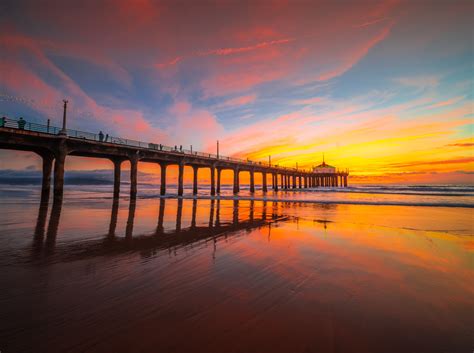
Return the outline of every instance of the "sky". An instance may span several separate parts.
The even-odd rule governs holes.
[[[299,0],[231,1],[222,0],[192,1],[117,0],[97,1],[43,1],[3,0],[0,6],[0,114],[45,124],[48,117],[54,125],[61,126],[63,98],[69,99],[67,127],[145,141],[179,146],[214,153],[219,139],[220,154],[260,161],[271,161],[281,165],[308,169],[321,162],[323,153],[327,162],[341,169],[349,168],[352,182],[381,183],[473,183],[474,167],[473,142],[473,2],[432,0],[342,1]],[[0,169],[32,170],[41,168],[40,159],[27,153],[2,150],[0,154]],[[68,170],[110,169],[113,165],[108,161],[70,157]],[[142,164],[141,171],[155,173],[156,166]]]

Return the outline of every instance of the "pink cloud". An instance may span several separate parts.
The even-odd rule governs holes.
[[[218,106],[218,108],[236,107],[246,105],[251,103],[255,101],[257,97],[256,94],[251,94],[249,95],[239,96],[228,100]]]
[[[205,147],[209,141],[215,141],[222,135],[224,130],[222,126],[214,115],[205,109],[193,107],[188,101],[181,99],[177,99],[173,105],[168,110],[168,114],[174,123],[165,130],[173,144],[183,145],[186,149],[192,144],[196,150]]]
[[[215,49],[205,50],[200,50],[187,55],[178,56],[168,62],[155,64],[159,68],[164,68],[168,66],[173,66],[185,59],[188,59],[194,57],[219,56],[224,56],[244,53],[247,52],[266,48],[270,46],[286,44],[291,42],[296,39],[287,38],[289,39],[279,39],[262,42],[254,44],[249,46],[241,47],[232,47]]]
[[[0,36],[0,42],[6,51],[0,67],[5,74],[0,82],[13,96],[22,97],[28,97],[32,107],[42,113],[46,117],[53,119],[53,124],[60,124],[62,106],[60,104],[63,98],[69,98],[70,128],[83,129],[82,125],[77,121],[98,123],[103,130],[106,126],[111,133],[121,134],[126,133],[129,138],[147,138],[151,139],[163,135],[162,131],[152,128],[141,112],[127,109],[117,109],[101,106],[89,96],[68,76],[47,57],[39,45],[29,38],[22,36]],[[24,61],[23,52],[28,52],[30,57],[35,59],[36,63],[33,67]],[[43,79],[41,75],[45,73],[50,77],[54,77],[56,82],[54,86]]]
[[[461,101],[466,97],[462,96],[459,96],[461,97],[455,97],[451,99],[443,101],[441,101],[427,107],[427,109],[432,109],[444,107],[455,104]]]
[[[402,85],[419,89],[433,89],[439,85],[440,75],[426,75],[424,76],[419,76],[401,77],[394,80],[396,82]]]

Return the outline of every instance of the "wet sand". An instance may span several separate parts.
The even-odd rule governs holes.
[[[52,207],[40,209],[37,204],[8,202],[0,205],[0,318],[0,351],[5,352],[152,352],[468,352],[472,350],[472,332],[474,312],[473,239],[472,208],[347,205],[328,205],[305,203],[220,200],[139,199],[135,204],[123,199],[118,201],[92,199],[66,201],[49,216]]]

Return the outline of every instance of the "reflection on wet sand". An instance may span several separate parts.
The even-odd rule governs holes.
[[[209,204],[208,223],[197,224],[197,213],[199,206],[198,200],[192,200],[191,217],[190,226],[182,228],[183,214],[183,199],[171,200],[164,198],[159,199],[158,221],[153,235],[134,235],[134,225],[136,216],[137,202],[136,198],[130,199],[124,237],[116,237],[116,230],[119,217],[120,202],[119,198],[113,198],[108,231],[103,239],[91,241],[83,241],[79,245],[71,244],[62,247],[64,257],[72,255],[82,257],[89,257],[109,252],[113,253],[130,250],[137,250],[142,251],[156,249],[174,248],[212,238],[216,241],[216,237],[244,230],[249,230],[267,225],[271,229],[271,222],[282,220],[286,218],[278,215],[276,202],[272,206],[271,218],[267,218],[267,202],[262,203],[258,208],[261,216],[255,217],[256,209],[255,202],[249,202],[248,213],[239,213],[241,206],[238,199],[232,202],[232,217],[230,222],[221,223],[221,200],[211,200]],[[55,202],[52,207],[47,230],[46,245],[48,252],[42,255],[53,254],[61,218],[62,202]],[[48,208],[48,204],[41,204],[39,208],[33,243],[33,251],[36,257],[43,252],[44,232]],[[176,216],[174,229],[165,230],[166,212],[167,202],[176,203]],[[62,254],[54,254],[60,257]]]
[[[119,206],[119,198],[114,196],[113,201],[111,215],[109,229],[108,236],[110,237],[114,237],[117,225]]]
[[[0,341],[5,342],[5,351],[100,351],[172,351],[239,352],[428,352],[460,352],[468,349],[473,303],[471,237],[443,231],[432,231],[427,227],[461,230],[467,226],[461,222],[471,210],[433,209],[394,207],[315,205],[238,200],[182,200],[158,199],[118,200],[55,204],[48,222],[44,204],[33,214],[25,233],[3,231],[4,251],[0,261],[9,266],[0,276],[0,318]],[[17,215],[10,213],[9,222],[26,223],[19,211]]]

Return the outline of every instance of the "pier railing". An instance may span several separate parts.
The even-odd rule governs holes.
[[[264,162],[259,162],[231,157],[202,152],[175,147],[168,146],[161,144],[145,142],[112,136],[96,134],[79,130],[67,129],[67,136],[70,138],[82,139],[107,144],[112,144],[128,146],[157,151],[169,152],[186,155],[233,162],[255,166],[266,166],[291,171],[298,171],[303,172],[303,170],[299,170],[295,168],[290,168]],[[60,135],[62,129],[55,126],[40,124],[24,120],[14,119],[4,117],[0,122],[0,127],[13,128],[17,129],[54,135]]]

